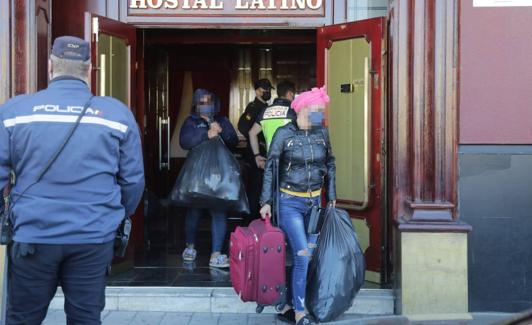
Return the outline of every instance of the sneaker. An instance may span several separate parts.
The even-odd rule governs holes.
[[[186,247],[182,255],[184,261],[189,261],[187,262],[195,261],[197,254],[196,250],[193,248]]]
[[[296,323],[295,318],[295,313],[294,309],[290,309],[286,311],[287,312],[277,314],[277,319],[281,321],[287,323],[294,324]]]
[[[227,268],[229,267],[229,263],[227,255],[223,254],[219,255],[210,259],[210,261],[209,265],[212,267],[223,268]]]
[[[296,325],[309,325],[316,324],[314,320],[310,316],[306,315],[298,321]]]

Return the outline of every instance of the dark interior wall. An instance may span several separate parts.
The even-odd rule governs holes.
[[[176,125],[182,98],[183,78],[186,71],[191,72],[194,89],[201,88],[208,89],[219,96],[221,103],[221,115],[227,116],[229,108],[229,102],[231,74],[232,47],[220,45],[214,46],[205,45],[197,46],[183,46],[173,45],[167,46],[153,45],[146,48],[146,76],[154,75],[149,71],[156,68],[158,64],[155,54],[161,51],[168,54],[168,69],[169,99],[168,103],[170,120],[172,127]],[[146,105],[147,120],[145,142],[145,163],[151,167],[147,179],[148,188],[160,197],[166,197],[171,189],[179,172],[184,159],[172,158],[171,164],[173,167],[163,179],[160,172],[151,173],[158,169],[158,130],[156,124],[157,109],[153,102]],[[155,88],[155,80],[149,79],[145,86]]]
[[[460,170],[459,189],[460,219],[473,226],[468,242],[469,276],[469,311],[493,311],[516,312],[522,311],[532,306],[532,235],[532,162],[532,146],[469,146],[460,146],[459,157],[459,166]]]
[[[532,51],[532,7],[473,7],[473,0],[461,0],[461,47],[460,86],[460,144],[532,144],[532,133],[529,128],[532,117],[532,67],[530,55]]]
[[[234,47],[230,45],[210,45],[206,44],[199,46],[185,46],[175,45],[171,47],[169,52],[170,60],[170,77],[176,82],[182,82],[183,73],[186,71],[192,71],[192,82],[195,89],[201,88],[206,89],[216,94],[220,100],[220,115],[228,116],[229,106],[229,99],[231,79],[231,67],[234,54],[235,54]],[[177,117],[178,110],[181,98],[179,96],[173,103],[172,107],[173,119]],[[179,93],[182,89],[173,88]]]
[[[182,98],[183,78],[186,71],[191,71],[193,89],[203,88],[214,92],[220,99],[220,115],[229,116],[231,89],[231,83],[236,76],[238,52],[240,48],[250,48],[252,53],[252,62],[257,65],[260,45],[256,44],[181,44],[172,43],[172,39],[168,39],[168,43],[161,42],[153,43],[153,31],[147,31],[147,39],[145,73],[147,77],[146,88],[146,95],[150,89],[155,90],[155,80],[149,79],[157,68],[159,64],[156,54],[162,52],[168,54],[169,112],[172,127],[176,125]],[[313,44],[268,44],[274,54],[272,60],[273,76],[287,78],[296,82],[296,86],[301,92],[315,85],[315,57]],[[146,156],[145,161],[150,170],[158,170],[158,138],[156,120],[157,111],[155,102],[147,103],[146,108],[147,120],[145,142]],[[165,197],[171,189],[182,165],[184,159],[172,158],[171,165],[174,166],[164,178],[157,172],[147,178],[148,186],[157,196]],[[255,67],[251,70],[257,72],[259,68]],[[258,78],[258,72],[252,78]],[[176,36],[182,32],[176,31]]]

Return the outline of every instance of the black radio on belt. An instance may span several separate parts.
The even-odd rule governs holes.
[[[0,219],[0,245],[7,245],[11,243],[13,235],[13,230],[8,211],[4,210],[1,214]]]
[[[114,255],[117,257],[124,257],[126,252],[130,236],[132,225],[131,219],[127,216],[122,222],[117,230],[117,231],[114,243]]]
[[[4,205],[2,211],[0,211],[0,245],[7,245],[11,243],[13,235],[13,229],[10,218],[10,204],[9,195],[4,198]]]

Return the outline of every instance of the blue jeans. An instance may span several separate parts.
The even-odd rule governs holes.
[[[196,237],[199,221],[202,215],[209,213],[211,216],[212,250],[212,252],[221,252],[226,234],[227,216],[225,212],[219,211],[207,210],[192,208],[188,208],[187,213],[185,230],[186,244],[195,244]]]
[[[293,256],[292,287],[293,306],[296,312],[305,312],[305,302],[306,284],[308,265],[310,260],[309,247],[309,239],[306,232],[305,225],[305,217],[307,217],[313,205],[318,205],[320,200],[320,196],[313,198],[303,198],[294,196],[281,192],[279,201],[280,227],[285,233]]]

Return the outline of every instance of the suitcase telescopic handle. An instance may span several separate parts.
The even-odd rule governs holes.
[[[269,214],[267,214],[265,220],[264,218],[267,229],[268,228],[272,228],[271,219],[272,216]]]

